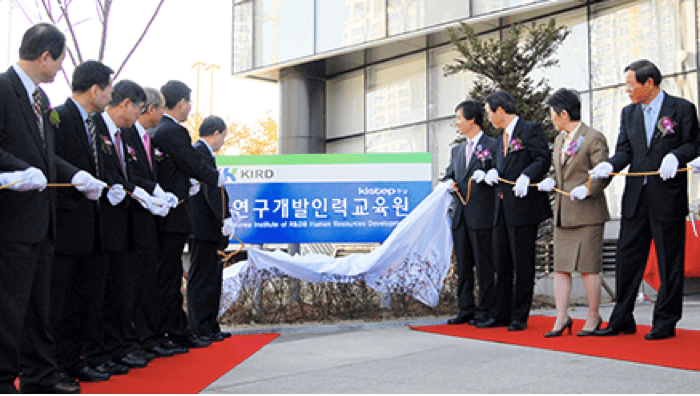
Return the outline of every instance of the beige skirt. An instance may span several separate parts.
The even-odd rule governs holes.
[[[599,273],[602,269],[602,253],[604,229],[604,225],[591,225],[572,228],[554,227],[554,234],[553,238],[554,250],[554,270],[560,272]]]

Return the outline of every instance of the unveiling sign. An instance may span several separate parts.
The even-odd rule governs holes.
[[[217,156],[217,165],[224,172],[230,208],[242,217],[236,228],[236,236],[248,244],[275,243],[354,242],[383,242],[397,224],[432,191],[430,153],[386,154],[315,154],[252,156]]]

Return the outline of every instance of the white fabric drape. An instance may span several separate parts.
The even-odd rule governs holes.
[[[382,245],[370,253],[350,255],[346,257],[338,258],[317,254],[291,256],[279,250],[273,252],[252,248],[247,249],[248,260],[236,264],[224,270],[221,302],[219,314],[223,314],[236,300],[242,291],[258,286],[265,280],[281,276],[287,276],[309,282],[326,282],[347,283],[364,280],[367,285],[380,292],[391,292],[399,288],[430,307],[437,305],[445,277],[450,267],[453,243],[448,212],[452,199],[445,184],[441,184],[412,211],[406,218],[399,223]]]

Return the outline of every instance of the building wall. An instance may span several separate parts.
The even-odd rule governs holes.
[[[518,15],[518,7],[542,1],[368,0],[317,0],[314,7],[315,0],[235,0],[234,20],[245,19],[239,14],[256,15],[251,27],[234,25],[234,72],[259,67],[265,67],[334,50],[457,20],[463,20],[507,8],[515,9],[511,17],[498,19],[494,29],[485,29],[482,39],[497,38],[506,34],[510,22],[545,23],[552,17],[559,23],[571,28],[571,33],[556,55],[560,62],[557,68],[533,72],[533,79],[545,78],[550,86],[574,88],[581,92],[583,120],[606,135],[612,153],[617,139],[620,110],[630,101],[625,93],[623,68],[634,60],[645,58],[657,63],[664,76],[662,89],[698,104],[698,25],[700,10],[696,0],[652,0],[595,2],[547,15]],[[430,151],[433,155],[434,181],[442,176],[449,160],[450,147],[457,135],[454,125],[454,106],[465,98],[475,79],[471,72],[444,77],[443,68],[460,55],[443,34],[433,34],[413,40],[409,44],[364,49],[355,66],[343,65],[342,72],[330,72],[322,77],[326,80],[326,149],[327,153],[404,152]],[[625,183],[621,178],[615,178],[607,190],[609,207],[614,218],[619,216],[620,197]],[[700,199],[700,184],[691,177],[690,192],[694,201]],[[295,35],[293,46],[282,38],[304,25]],[[236,42],[237,34],[255,45]],[[236,53],[236,48],[247,49],[246,57]],[[294,23],[281,23],[291,16]],[[284,8],[291,1],[296,8]]]

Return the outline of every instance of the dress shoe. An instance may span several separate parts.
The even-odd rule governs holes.
[[[147,361],[139,358],[132,353],[128,353],[119,359],[115,362],[130,368],[142,368],[147,366]]]
[[[609,325],[604,329],[594,330],[593,333],[594,336],[615,336],[621,333],[627,335],[636,333],[636,324],[632,324],[619,328],[613,327]]]
[[[462,324],[467,323],[472,319],[473,319],[473,315],[471,314],[460,314],[454,318],[449,319],[446,324],[453,325],[458,325]]]
[[[600,330],[602,323],[603,322],[601,317],[599,315],[598,320],[596,327],[592,330],[585,330],[583,329],[576,334],[580,337],[585,336],[591,336],[593,335],[595,331]]]
[[[478,328],[488,328],[501,327],[505,327],[509,325],[508,321],[493,319],[495,318],[492,318],[485,320],[474,325]]]
[[[174,355],[176,353],[171,349],[167,349],[163,347],[160,345],[155,345],[155,346],[151,348],[146,350],[147,352],[152,354],[156,357],[170,357]]]
[[[232,333],[227,331],[221,331],[216,334],[218,334],[222,335],[224,338],[228,338],[232,336]]]
[[[523,330],[527,329],[527,324],[526,322],[516,321],[515,320],[510,323],[508,327],[508,331],[523,331]]]
[[[660,329],[654,328],[643,337],[648,340],[660,340],[675,337],[675,329],[671,329],[670,331],[665,331]]]
[[[187,347],[176,344],[172,341],[168,341],[160,345],[160,349],[161,348],[167,351],[169,351],[168,350],[173,352],[173,354],[183,354],[189,352],[189,350]]]
[[[154,353],[145,351],[146,350],[136,350],[130,353],[139,359],[140,359],[144,360],[148,362],[152,361],[156,356]]]
[[[563,332],[568,328],[568,332],[570,336],[572,333],[572,328],[573,322],[571,318],[572,317],[567,317],[567,321],[566,322],[562,328],[558,330],[552,330],[547,333],[543,334],[545,338],[558,337],[562,336]]]
[[[120,375],[127,374],[131,370],[127,367],[110,360],[110,361],[106,362],[94,367],[95,370],[99,372],[106,373],[113,375]]]
[[[19,392],[26,394],[43,394],[50,393],[54,394],[58,393],[63,394],[76,394],[81,392],[80,385],[76,381],[61,372],[60,374],[56,374],[54,383],[50,385],[44,385],[20,382]]]
[[[224,340],[224,336],[219,334],[220,333],[213,333],[211,334],[198,337],[201,340],[213,342],[220,342]]]
[[[68,374],[81,382],[99,382],[108,380],[112,376],[108,373],[100,372],[96,370],[89,366],[85,366],[78,370],[69,370]]]
[[[201,348],[206,347],[211,345],[211,341],[207,341],[199,338],[193,335],[192,335],[187,338],[181,341],[175,343],[177,344],[175,345],[182,346],[189,348]]]

